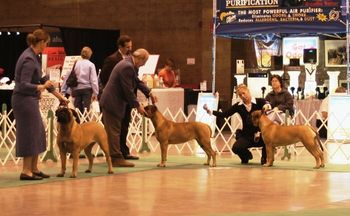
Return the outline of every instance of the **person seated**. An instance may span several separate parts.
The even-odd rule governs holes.
[[[294,104],[292,95],[288,92],[288,90],[284,88],[281,76],[277,75],[272,75],[271,77],[271,81],[272,91],[267,94],[265,98],[266,102],[267,100],[271,106],[272,111],[268,116],[271,120],[279,124],[282,124],[285,120],[285,113],[288,109],[290,117],[294,115]]]
[[[266,104],[266,100],[261,98],[256,98],[252,97],[249,90],[247,86],[243,84],[239,84],[237,88],[237,94],[241,100],[233,105],[231,108],[222,112],[220,111],[211,111],[205,104],[203,108],[204,108],[208,114],[212,114],[218,117],[225,118],[229,117],[236,113],[240,115],[242,120],[243,126],[241,130],[240,129],[236,131],[236,141],[232,147],[232,151],[240,157],[242,164],[247,164],[253,157],[252,153],[249,150],[249,148],[256,147],[262,147],[262,151],[261,162],[262,165],[266,163],[266,152],[265,145],[263,139],[259,135],[260,133],[259,128],[254,126],[251,119],[251,112],[258,110],[262,110]]]
[[[165,63],[164,68],[161,69],[158,74],[159,79],[162,79],[164,87],[171,88],[171,87],[175,87],[176,83],[176,75],[174,69],[175,71],[175,65],[174,61],[170,58],[168,58]]]
[[[327,97],[323,99],[319,110],[319,113],[321,113],[321,119],[319,115],[316,120],[316,127],[321,129],[318,131],[321,138],[327,138],[327,130],[326,125],[327,127],[328,114],[328,110],[329,96],[327,96]],[[335,93],[345,93],[346,91],[347,90],[343,87],[339,87],[335,89]]]

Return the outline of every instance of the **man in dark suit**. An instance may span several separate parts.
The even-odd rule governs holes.
[[[118,49],[117,51],[106,58],[102,66],[101,74],[99,75],[101,87],[103,92],[103,89],[107,84],[111,73],[116,64],[125,58],[130,56],[132,48],[132,41],[130,36],[126,35],[121,35],[117,41]],[[120,145],[121,151],[125,159],[136,160],[140,158],[136,156],[130,155],[130,150],[127,144],[127,137],[128,133],[129,123],[131,119],[131,107],[127,107],[124,118],[123,119],[120,138]]]
[[[112,163],[114,167],[133,167],[134,164],[126,161],[121,151],[120,143],[121,135],[122,125],[125,120],[125,115],[129,107],[130,108],[136,108],[139,113],[143,114],[146,112],[137,99],[136,90],[139,89],[147,98],[151,97],[153,104],[157,101],[156,97],[152,95],[151,91],[138,77],[138,69],[145,64],[148,59],[149,55],[148,51],[144,49],[137,49],[131,56],[127,57],[118,63],[114,68],[104,89],[100,100],[100,104],[102,108],[103,121],[108,137],[110,152],[112,159]]]
[[[106,58],[103,63],[100,75],[99,75],[102,86],[105,87],[109,79],[111,73],[116,64],[128,56],[130,56],[132,48],[132,42],[131,38],[127,35],[121,35],[118,40],[117,42],[118,48],[118,50]]]

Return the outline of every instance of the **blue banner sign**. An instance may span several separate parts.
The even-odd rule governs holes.
[[[216,30],[217,34],[239,34],[262,33],[304,33],[313,32],[317,33],[324,32],[345,32],[345,15],[341,11],[342,0],[217,0],[217,15],[216,20],[217,28]]]

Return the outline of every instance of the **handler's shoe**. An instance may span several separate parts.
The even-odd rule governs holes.
[[[112,166],[115,167],[133,167],[136,165],[134,164],[129,162],[124,159],[119,158],[117,159],[112,159]]]
[[[123,157],[127,160],[139,160],[139,157],[137,156],[130,155],[126,155]]]
[[[249,159],[250,161],[253,157],[254,156],[250,153],[252,152],[249,152],[248,158],[241,158],[241,164],[248,164],[249,163]]]

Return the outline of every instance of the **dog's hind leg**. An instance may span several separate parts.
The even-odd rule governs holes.
[[[206,153],[208,158],[207,159],[207,163],[204,163],[204,165],[208,165],[212,167],[216,167],[216,155],[215,151],[211,148],[210,138],[209,140],[197,140],[198,143]],[[212,164],[210,164],[210,162],[212,159]],[[205,143],[204,145],[202,144]]]
[[[268,167],[273,166],[274,158],[274,148],[272,143],[269,143],[269,144],[265,142],[266,147],[267,161],[264,165],[263,163],[263,166]]]
[[[100,141],[99,144],[100,147],[104,153],[105,154],[106,160],[108,167],[108,174],[113,174],[112,165],[111,157],[110,156],[108,143],[107,139],[107,135],[104,140],[106,141]]]
[[[322,151],[320,151],[321,162],[321,166],[322,168],[325,167],[324,154],[324,152]]]
[[[324,154],[324,149],[320,140],[320,138],[318,134],[317,134],[315,138],[315,144],[320,146],[318,147],[320,148],[317,148],[318,151],[320,156],[321,162],[320,168],[321,166],[322,168],[325,167]]]
[[[207,148],[203,145],[199,143],[199,144],[201,147],[205,152],[207,156],[207,162],[202,165],[204,165],[209,166],[210,164],[211,159],[211,155],[209,149]]]
[[[303,143],[305,147],[315,159],[316,163],[315,167],[312,168],[316,169],[319,169],[321,166],[321,155],[319,153],[318,148],[320,148],[316,145],[315,144],[313,140],[307,140],[303,142]]]
[[[93,147],[95,143],[93,143],[89,145],[84,149],[84,151],[88,159],[89,163],[88,169],[84,172],[87,173],[91,173],[93,164],[93,159],[94,159],[92,154],[91,152]]]

